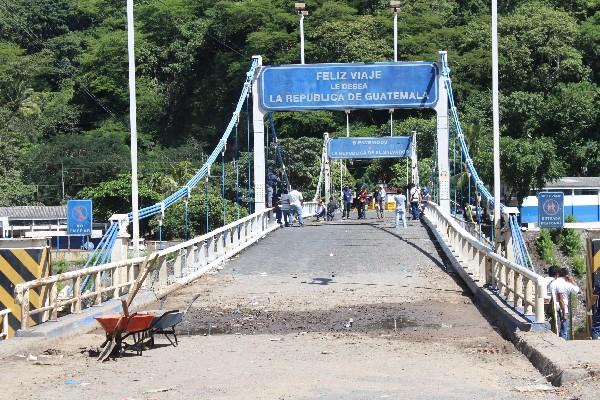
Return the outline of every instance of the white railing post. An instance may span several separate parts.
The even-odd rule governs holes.
[[[545,286],[542,280],[538,279],[536,283],[535,298],[535,315],[536,323],[545,323],[544,306],[544,296],[546,291]]]
[[[159,287],[167,286],[168,282],[168,262],[167,257],[164,257],[161,261],[159,266],[158,275],[158,281]]]
[[[207,265],[208,261],[207,250],[207,246],[206,242],[201,242],[199,247],[198,254],[198,258],[199,266],[202,267],[206,265]]]
[[[29,307],[30,299],[29,301],[30,296],[29,293],[30,289],[26,288],[23,294],[23,297],[21,307],[21,330],[28,330],[29,324]]]
[[[174,278],[177,278],[181,276],[182,272],[182,250],[179,250],[175,252],[175,258],[173,268],[174,266],[174,273],[173,271]]]

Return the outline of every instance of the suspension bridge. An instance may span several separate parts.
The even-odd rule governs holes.
[[[451,388],[461,384],[461,398],[477,394],[492,398],[512,398],[515,394],[506,389],[506,368],[512,371],[513,386],[526,385],[541,376],[524,357],[514,352],[488,322],[492,321],[505,336],[517,341],[521,332],[544,332],[547,328],[544,310],[546,287],[543,277],[535,273],[519,225],[517,210],[501,204],[502,225],[483,229],[481,213],[472,225],[458,216],[458,178],[465,167],[469,181],[466,203],[476,203],[477,209],[493,208],[494,199],[475,169],[461,126],[453,93],[450,64],[446,52],[440,51],[438,61],[425,63],[321,64],[266,67],[259,56],[254,56],[225,131],[201,168],[181,188],[154,205],[139,210],[138,219],[161,218],[177,203],[184,202],[186,235],[188,231],[188,203],[193,191],[208,190],[208,178],[221,161],[222,227],[210,226],[207,203],[204,234],[142,256],[130,253],[128,230],[136,215],[132,212],[112,216],[104,236],[82,269],[18,284],[14,291],[15,306],[4,318],[4,330],[22,337],[61,337],[95,328],[93,317],[111,311],[120,311],[122,296],[139,293],[132,308],[167,307],[179,308],[198,292],[203,295],[178,330],[186,338],[175,352],[166,347],[143,353],[155,369],[134,358],[123,360],[139,379],[122,372],[115,378],[117,364],[104,369],[96,363],[68,378],[101,390],[101,398],[165,392],[164,398],[220,398],[247,396],[265,398],[312,397],[325,392],[328,397],[371,398],[406,394],[413,398],[429,398],[436,393],[452,398]],[[269,207],[265,145],[273,146],[275,160],[282,172],[282,190],[296,189],[284,164],[272,112],[314,109],[339,110],[357,109],[427,108],[435,110],[437,123],[434,161],[431,167],[431,199],[427,202],[422,220],[410,221],[407,229],[395,229],[391,212],[382,219],[342,220],[338,217],[326,224],[309,223],[303,228],[283,228],[275,210]],[[412,183],[420,184],[415,150],[418,143],[414,134],[392,149],[368,148],[369,157],[409,157]],[[356,157],[350,154],[333,156],[330,139],[326,136],[315,197],[339,197],[331,183],[330,160]],[[237,215],[232,223],[225,202],[225,162],[227,146],[232,146],[235,169]],[[248,168],[248,193],[252,193],[248,216],[241,216],[240,168]],[[30,384],[24,393],[62,392],[32,374],[22,379]],[[248,151],[252,140],[253,159],[243,166],[240,160],[241,129],[246,131]],[[66,354],[95,336],[87,334],[62,344]],[[306,200],[301,207],[304,216],[315,214],[317,203]],[[84,359],[72,356],[64,368],[79,368]],[[86,395],[86,386],[79,385],[67,398]],[[66,297],[57,294],[65,284],[73,289]],[[436,388],[428,387],[431,374],[439,378]],[[541,372],[556,378],[562,374],[559,369]],[[386,88],[391,80],[410,87]],[[265,140],[265,119],[269,122],[270,138]],[[245,111],[246,127],[239,125]],[[307,195],[314,188],[299,188]],[[508,367],[497,364],[501,357]]]

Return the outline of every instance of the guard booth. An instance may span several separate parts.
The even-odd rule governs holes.
[[[1,318],[8,318],[8,336],[14,336],[15,332],[21,327],[21,307],[14,302],[14,289],[17,284],[46,277],[51,274],[50,250],[49,239],[6,239],[0,240],[0,310],[9,309],[10,313]],[[42,287],[31,291],[30,298],[30,308],[35,309],[47,304],[49,294]],[[31,327],[48,319],[43,314],[33,315],[29,320]]]

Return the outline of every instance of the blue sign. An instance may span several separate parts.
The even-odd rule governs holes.
[[[92,234],[92,200],[69,200],[67,203],[67,235],[83,236]]]
[[[260,82],[261,107],[270,111],[318,110],[327,109],[339,110],[358,109],[433,108],[438,100],[438,66],[433,62],[399,62],[397,63],[381,63],[363,64],[359,63],[341,64],[323,64],[293,65],[264,68]]]
[[[371,137],[349,138],[334,138],[329,140],[327,147],[327,151],[329,159],[349,159],[356,158],[360,159],[377,158],[398,158],[410,156],[410,149],[411,137],[395,136],[393,137]]]
[[[539,228],[562,228],[564,225],[564,192],[538,192],[538,224]]]

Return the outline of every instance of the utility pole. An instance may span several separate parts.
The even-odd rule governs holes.
[[[134,35],[133,0],[127,0],[127,17],[128,39],[129,82],[130,114],[130,125],[131,135],[130,139],[131,155],[131,178],[132,186],[133,238],[133,243],[134,257],[139,257],[139,220],[138,197],[138,184],[137,161],[137,134],[136,111],[136,94],[135,71],[135,58]]]
[[[301,57],[301,64],[305,64],[304,49],[304,17],[308,15],[308,10],[307,12],[305,3],[295,3],[295,8],[297,12],[300,17],[300,35]]]
[[[493,97],[492,101],[493,109],[493,155],[494,177],[494,229],[499,228],[500,212],[500,152],[499,147],[500,143],[499,118],[499,94],[498,61],[498,37],[497,26],[498,22],[497,7],[497,0],[492,0],[492,93]]]
[[[391,11],[393,14],[393,24],[394,28],[393,28],[394,50],[394,62],[398,62],[398,53],[397,49],[398,45],[398,28],[397,24],[398,18],[398,10],[400,6],[400,1],[390,1],[390,7]]]

